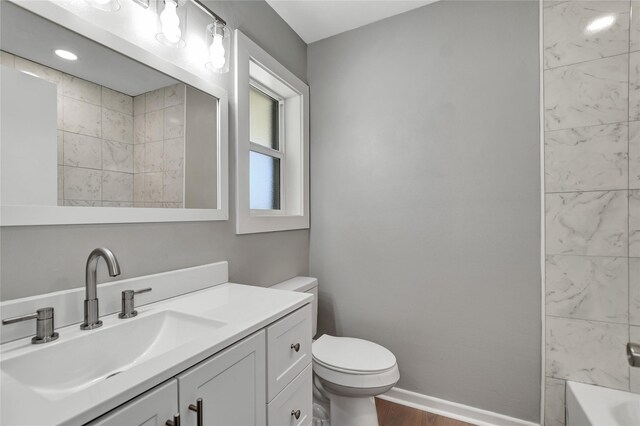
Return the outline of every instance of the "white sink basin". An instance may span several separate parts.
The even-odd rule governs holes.
[[[46,399],[57,400],[115,376],[145,362],[167,354],[196,339],[206,339],[211,332],[224,326],[226,323],[211,319],[197,317],[174,311],[162,311],[154,314],[120,322],[111,326],[89,331],[84,331],[69,339],[63,339],[37,350],[12,358],[1,360],[0,367],[2,373],[10,376]]]

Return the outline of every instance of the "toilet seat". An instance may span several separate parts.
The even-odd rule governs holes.
[[[312,350],[313,360],[327,368],[351,374],[370,374],[381,373],[390,370],[396,363],[396,358],[389,350],[380,345],[366,340],[347,337],[336,337],[328,335],[323,335],[313,343]]]
[[[322,379],[336,385],[352,388],[380,388],[395,384],[399,378],[399,373],[395,356],[387,349],[382,346],[369,341],[354,338],[323,335],[312,345],[313,365],[313,371]]]

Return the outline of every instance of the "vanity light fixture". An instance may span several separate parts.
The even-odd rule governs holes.
[[[108,12],[114,12],[118,11],[121,7],[119,0],[86,0],[86,2],[96,9]]]
[[[185,47],[186,43],[183,36],[186,25],[186,0],[160,0],[158,3],[158,31],[155,38],[162,44],[169,47],[180,48]]]
[[[204,64],[207,69],[217,73],[225,73],[229,71],[229,58],[231,34],[226,22],[205,5],[201,0],[156,0],[158,21],[156,39],[162,44],[169,47],[182,48],[186,46],[185,37],[186,33],[187,3],[192,3],[208,16],[212,22],[206,26],[205,35],[207,49]],[[138,2],[143,0],[133,0]]]
[[[229,71],[229,62],[230,42],[231,34],[226,22],[219,16],[212,11],[200,0],[191,0],[194,4],[209,16],[213,21],[206,28],[206,33],[207,57],[205,61],[205,67],[210,70],[216,73],[225,73]]]
[[[229,62],[227,57],[227,53],[229,50],[230,32],[227,26],[218,21],[215,21],[207,26],[206,32],[208,51],[208,57],[205,63],[205,67],[210,70],[217,73],[225,73],[229,71]]]
[[[77,55],[72,52],[65,50],[61,49],[57,49],[53,52],[58,56],[66,60],[74,61],[78,59]]]

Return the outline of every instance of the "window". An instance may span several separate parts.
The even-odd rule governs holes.
[[[309,202],[308,191],[309,185],[308,86],[242,33],[236,29],[236,102],[237,136],[236,198],[237,234],[309,228]]]
[[[281,128],[280,119],[281,99],[277,99],[252,85],[250,85],[250,137],[250,210],[281,210],[281,184],[283,180],[281,174],[285,170],[281,166],[285,154],[280,148]]]

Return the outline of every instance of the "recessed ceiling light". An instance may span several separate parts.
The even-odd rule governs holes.
[[[64,50],[60,49],[56,49],[54,53],[58,56],[64,59],[74,61],[78,59],[77,55],[71,52]]]

